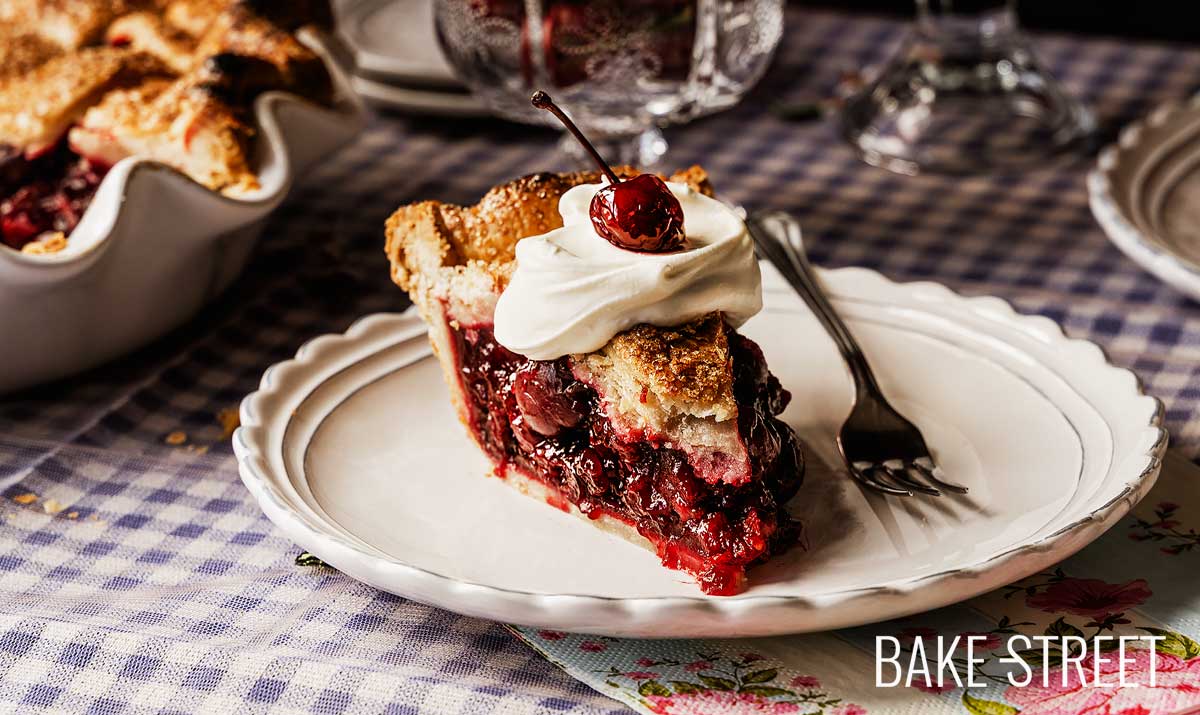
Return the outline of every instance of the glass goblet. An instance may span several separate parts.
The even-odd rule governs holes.
[[[1032,168],[1083,144],[1096,127],[1092,115],[1064,91],[1039,64],[1018,27],[1014,0],[916,0],[918,16],[912,35],[900,51],[871,83],[848,100],[841,115],[842,133],[867,163],[909,175],[927,171],[961,174]]]
[[[539,124],[554,124],[552,117],[529,106],[530,93],[540,88],[549,91],[612,164],[632,164],[652,169],[668,150],[660,128],[733,105],[759,79],[767,67],[782,34],[783,0],[435,0],[436,29],[442,50],[462,80],[497,114],[517,121]],[[559,146],[579,163],[586,161],[574,140],[566,136]]]

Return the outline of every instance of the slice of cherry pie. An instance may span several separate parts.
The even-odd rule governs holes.
[[[692,574],[706,594],[729,595],[745,590],[747,568],[795,544],[801,531],[784,506],[799,487],[804,472],[800,445],[793,431],[778,418],[791,396],[768,370],[758,345],[738,333],[718,310],[667,328],[642,323],[619,332],[598,349],[547,360],[532,360],[499,344],[495,330],[496,303],[514,276],[517,241],[562,227],[559,200],[572,187],[601,181],[599,173],[530,176],[494,188],[473,208],[428,201],[400,208],[387,222],[387,250],[396,284],[408,291],[430,328],[430,336],[460,418],[501,477],[523,491],[655,551],[665,566]],[[706,174],[697,167],[676,175],[672,181],[711,196]]]

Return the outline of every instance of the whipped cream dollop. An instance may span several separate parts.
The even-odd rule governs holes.
[[[519,241],[515,249],[517,268],[496,306],[494,332],[497,341],[506,348],[534,360],[552,360],[569,354],[592,352],[604,346],[616,334],[642,322],[667,327],[691,321],[713,311],[722,311],[735,328],[762,309],[761,278],[751,238],[742,219],[725,205],[680,183],[666,182],[683,209],[688,248],[673,253],[643,253],[618,248],[597,234],[589,217],[590,200],[605,183],[574,186],[560,198],[559,209],[564,227]]]

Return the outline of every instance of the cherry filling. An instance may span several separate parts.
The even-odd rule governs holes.
[[[617,434],[594,388],[574,376],[566,359],[534,362],[497,344],[490,327],[453,329],[463,385],[468,398],[471,427],[503,478],[511,467],[547,486],[558,499],[565,500],[593,519],[608,515],[630,525],[653,544],[665,566],[693,574],[705,593],[730,596],[745,589],[745,568],[795,544],[801,531],[782,506],[798,490],[803,474],[799,442],[790,428],[777,418],[791,396],[768,371],[759,346],[730,329],[728,335],[733,355],[735,398],[739,409],[738,427],[756,478],[737,487],[699,479],[683,452],[648,434]]]
[[[59,231],[67,235],[74,229],[88,206],[108,167],[79,156],[70,150],[65,141],[60,141],[51,148],[32,157],[13,146],[0,143],[0,242],[18,250],[45,233]]]

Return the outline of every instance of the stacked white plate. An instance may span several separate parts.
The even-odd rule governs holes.
[[[1097,167],[1088,176],[1089,202],[1097,220],[1114,243],[1126,254],[1149,272],[1193,298],[1200,301],[1200,94],[1191,101],[1164,106],[1123,130],[1117,143],[1102,151]]]
[[[355,69],[351,79],[354,89],[366,100],[375,106],[408,113],[439,116],[482,116],[489,112],[455,77],[437,44],[432,0],[342,0],[337,5],[339,32],[352,53]]]

